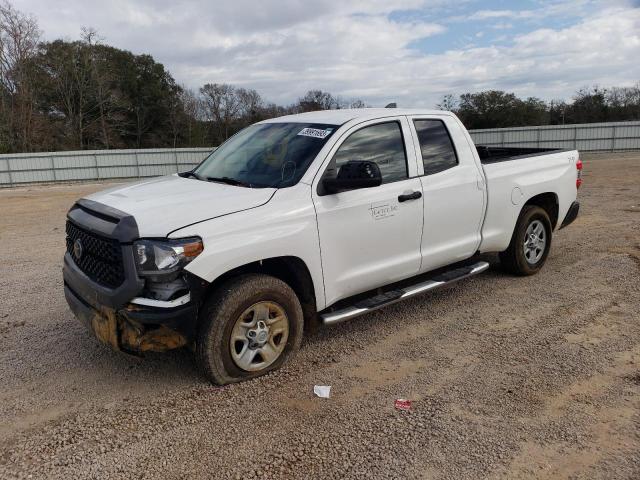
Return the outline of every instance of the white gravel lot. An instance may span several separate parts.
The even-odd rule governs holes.
[[[581,214],[574,224],[556,234],[548,263],[538,276],[518,279],[502,273],[496,264],[487,274],[318,332],[306,339],[298,356],[283,370],[250,382],[222,388],[211,387],[197,372],[188,349],[134,360],[99,345],[70,313],[64,299],[61,274],[65,213],[77,197],[105,188],[104,184],[29,187],[0,190],[0,478],[424,478],[445,479],[522,478],[640,479],[640,153],[585,156],[585,182],[580,192]],[[330,400],[313,397],[313,384],[332,385]],[[411,412],[393,409],[396,397],[414,400]]]

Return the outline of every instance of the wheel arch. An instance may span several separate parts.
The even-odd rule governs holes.
[[[544,192],[536,195],[530,198],[524,203],[523,207],[531,205],[537,206],[545,210],[551,222],[552,230],[555,230],[557,225],[559,213],[559,204],[558,195],[553,192]]]
[[[251,262],[234,268],[220,275],[209,284],[205,293],[205,298],[209,296],[226,281],[243,274],[252,273],[259,273],[272,276],[281,280],[291,287],[297,296],[301,304],[304,316],[305,327],[314,328],[317,323],[316,290],[309,268],[301,258],[294,256],[280,256],[267,258]]]

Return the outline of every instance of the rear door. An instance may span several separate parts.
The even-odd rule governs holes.
[[[330,161],[315,181],[313,192],[318,224],[326,298],[328,306],[340,299],[414,275],[418,272],[421,260],[420,249],[423,216],[420,180],[417,176],[417,163],[406,117],[391,117],[362,123],[351,128],[336,144],[329,155]],[[323,176],[334,175],[340,166],[350,160],[365,160],[377,162],[384,180],[381,186],[324,195],[318,186]],[[406,200],[401,196],[413,194],[411,200]]]
[[[481,228],[486,199],[484,183],[463,131],[454,117],[444,116],[410,116],[409,121],[415,148],[419,159],[418,166],[424,201],[424,226],[421,244],[422,259],[421,272],[432,270],[471,257],[478,249],[481,238]]]

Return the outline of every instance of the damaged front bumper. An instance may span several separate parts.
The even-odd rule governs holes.
[[[150,351],[161,352],[182,347],[190,343],[195,335],[195,323],[197,316],[197,307],[193,303],[170,309],[158,309],[129,304],[124,308],[118,310],[104,306],[94,307],[88,303],[66,283],[64,288],[66,300],[74,314],[94,335],[101,342],[116,350],[134,354],[138,354]]]
[[[189,292],[180,299],[173,301],[159,301],[140,297],[145,288],[145,280],[138,276],[131,243],[138,237],[137,225],[133,217],[107,206],[86,200],[79,200],[68,213],[68,221],[85,233],[86,247],[91,248],[96,239],[107,238],[112,242],[117,242],[122,269],[123,280],[113,289],[89,277],[71,254],[77,253],[68,247],[64,257],[63,272],[65,297],[73,313],[95,336],[98,340],[116,350],[134,354],[152,351],[161,352],[191,344],[195,338],[199,301],[208,283],[194,275],[184,271],[184,279]]]

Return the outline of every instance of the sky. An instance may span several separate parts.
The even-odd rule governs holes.
[[[228,83],[257,90],[267,101],[283,104],[292,103],[310,89],[321,89],[346,98],[361,98],[374,107],[396,101],[400,107],[432,107],[445,95],[496,89],[513,92],[522,97],[535,96],[545,100],[568,99],[582,86],[631,86],[640,83],[640,0],[352,0],[227,0],[10,0],[17,9],[36,16],[45,40],[79,38],[82,26],[97,30],[103,42],[139,54],[148,53],[168,68],[178,83],[196,89],[206,83]]]

